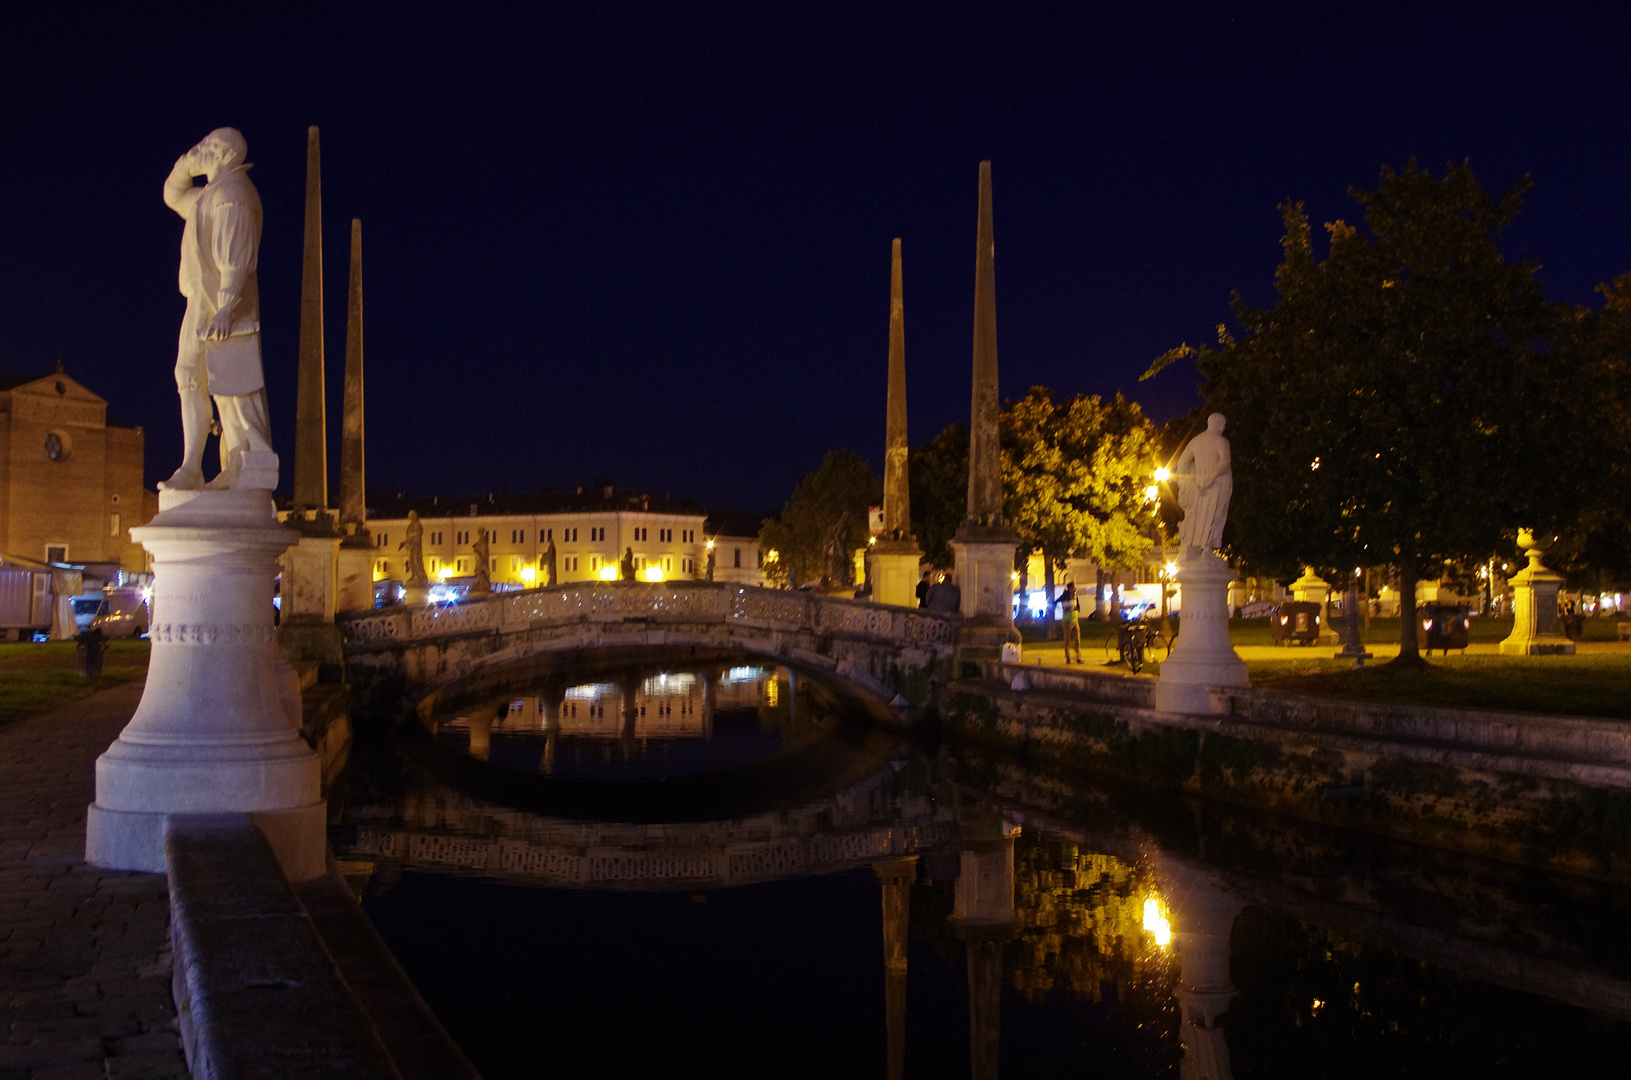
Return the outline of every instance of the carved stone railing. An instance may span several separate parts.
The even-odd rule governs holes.
[[[588,623],[736,624],[774,631],[801,631],[935,649],[950,648],[961,616],[888,606],[864,601],[728,583],[680,582],[656,583],[611,583],[593,582],[498,594],[448,605],[347,614],[339,618],[349,652],[367,652],[377,648],[473,634],[503,632],[537,626]]]

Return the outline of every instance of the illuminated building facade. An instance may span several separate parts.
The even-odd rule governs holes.
[[[368,511],[368,525],[375,547],[374,580],[405,580],[407,568],[404,544],[410,511],[416,512],[423,530],[422,545],[426,574],[433,581],[465,578],[474,574],[475,544],[482,530],[487,531],[491,581],[526,588],[547,583],[547,549],[554,542],[558,583],[618,579],[623,552],[632,551],[637,579],[649,581],[704,579],[710,541],[715,542],[716,580],[760,583],[757,537],[719,536],[702,507],[639,493],[606,488],[593,492],[414,497],[404,496],[379,500]]]
[[[156,512],[156,497],[143,488],[144,436],[142,429],[107,424],[107,401],[61,372],[0,378],[0,552],[44,562],[116,564],[128,572],[146,569],[146,552],[129,537],[129,528],[145,524]]]

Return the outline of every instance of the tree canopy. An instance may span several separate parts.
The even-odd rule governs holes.
[[[760,548],[767,553],[766,576],[778,584],[795,587],[813,579],[827,585],[841,586],[851,582],[850,553],[868,542],[868,509],[881,498],[881,483],[865,460],[848,449],[829,450],[819,468],[802,478],[777,518],[766,518],[760,529]],[[768,551],[776,551],[776,560],[769,560]]]
[[[1235,484],[1225,543],[1229,551],[1274,574],[1304,563],[1341,567],[1392,562],[1399,567],[1404,611],[1401,659],[1415,659],[1414,586],[1419,573],[1443,559],[1493,552],[1519,526],[1555,532],[1600,496],[1591,490],[1621,439],[1604,437],[1603,402],[1618,397],[1622,381],[1592,332],[1569,328],[1584,319],[1545,299],[1532,262],[1504,259],[1497,242],[1520,210],[1527,177],[1500,198],[1485,192],[1466,163],[1436,177],[1411,162],[1401,171],[1384,168],[1376,191],[1350,190],[1364,212],[1362,227],[1339,220],[1326,224],[1327,254],[1319,260],[1302,203],[1283,203],[1283,261],[1275,275],[1276,301],[1263,310],[1234,295],[1231,307],[1240,333],[1220,329],[1217,349],[1182,345],[1158,358],[1146,378],[1183,356],[1196,358],[1207,407],[1229,416]]]

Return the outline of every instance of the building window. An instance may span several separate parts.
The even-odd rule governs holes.
[[[443,542],[443,532],[437,531],[431,534],[430,542],[434,545],[441,545]]]
[[[115,512],[110,515],[110,536],[118,539],[121,535],[121,513]]]
[[[455,572],[462,575],[467,572],[468,560],[464,558],[457,558],[455,565]]]
[[[438,573],[441,566],[441,562],[439,558],[433,557],[428,559],[429,565],[429,572],[432,576]]]
[[[565,571],[576,572],[578,569],[578,556],[568,556],[563,559]]]
[[[602,557],[598,555],[590,555],[590,570],[591,574],[597,574],[603,562]]]
[[[545,529],[541,529],[539,535],[539,543],[545,543],[552,539],[552,530]]]
[[[388,572],[388,564],[387,560],[377,560],[375,563],[375,574],[382,576]]]
[[[384,532],[375,534],[375,539],[376,547],[385,548],[388,544],[388,535]]]
[[[741,561],[741,548],[734,548],[734,568],[740,568],[742,564]],[[761,561],[761,567],[762,565],[762,559]]]
[[[61,563],[67,562],[67,557],[68,547],[65,545],[49,545],[46,549],[46,562]]]
[[[510,570],[511,574],[515,574],[519,573],[520,567],[520,558],[516,556],[510,556]]]
[[[470,535],[468,530],[456,531],[455,540],[455,545],[461,545],[468,544]]]
[[[662,567],[665,574],[672,572],[672,558],[668,556],[664,556],[662,559]]]
[[[690,574],[695,572],[695,559],[687,557],[682,560],[682,572]]]

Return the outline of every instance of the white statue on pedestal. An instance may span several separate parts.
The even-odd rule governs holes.
[[[222,472],[207,485],[210,489],[252,488],[268,490],[276,486],[276,460],[272,453],[261,360],[256,266],[263,214],[257,191],[247,175],[247,144],[233,127],[214,130],[178,160],[164,186],[164,202],[185,220],[178,285],[188,302],[180,334],[176,371],[183,423],[184,455],[182,464],[160,489],[191,490],[205,488],[201,459],[212,421],[211,396],[221,417]],[[195,176],[207,177],[206,186],[194,186]]]
[[[1246,665],[1233,648],[1229,632],[1228,588],[1234,573],[1218,553],[1232,490],[1231,456],[1228,440],[1223,437],[1224,416],[1216,412],[1209,417],[1207,430],[1191,440],[1180,456],[1174,470],[1179,500],[1186,514],[1180,524],[1181,553],[1176,578],[1181,596],[1181,627],[1177,641],[1162,664],[1156,691],[1156,709],[1168,712],[1202,714],[1215,710],[1210,694],[1211,688],[1248,685]]]
[[[1221,539],[1232,491],[1231,455],[1229,441],[1221,435],[1226,422],[1223,413],[1214,413],[1209,416],[1207,430],[1199,434],[1184,448],[1174,470],[1179,502],[1185,513],[1179,527],[1180,550],[1184,559],[1192,559],[1207,551],[1214,551],[1221,547]]]

